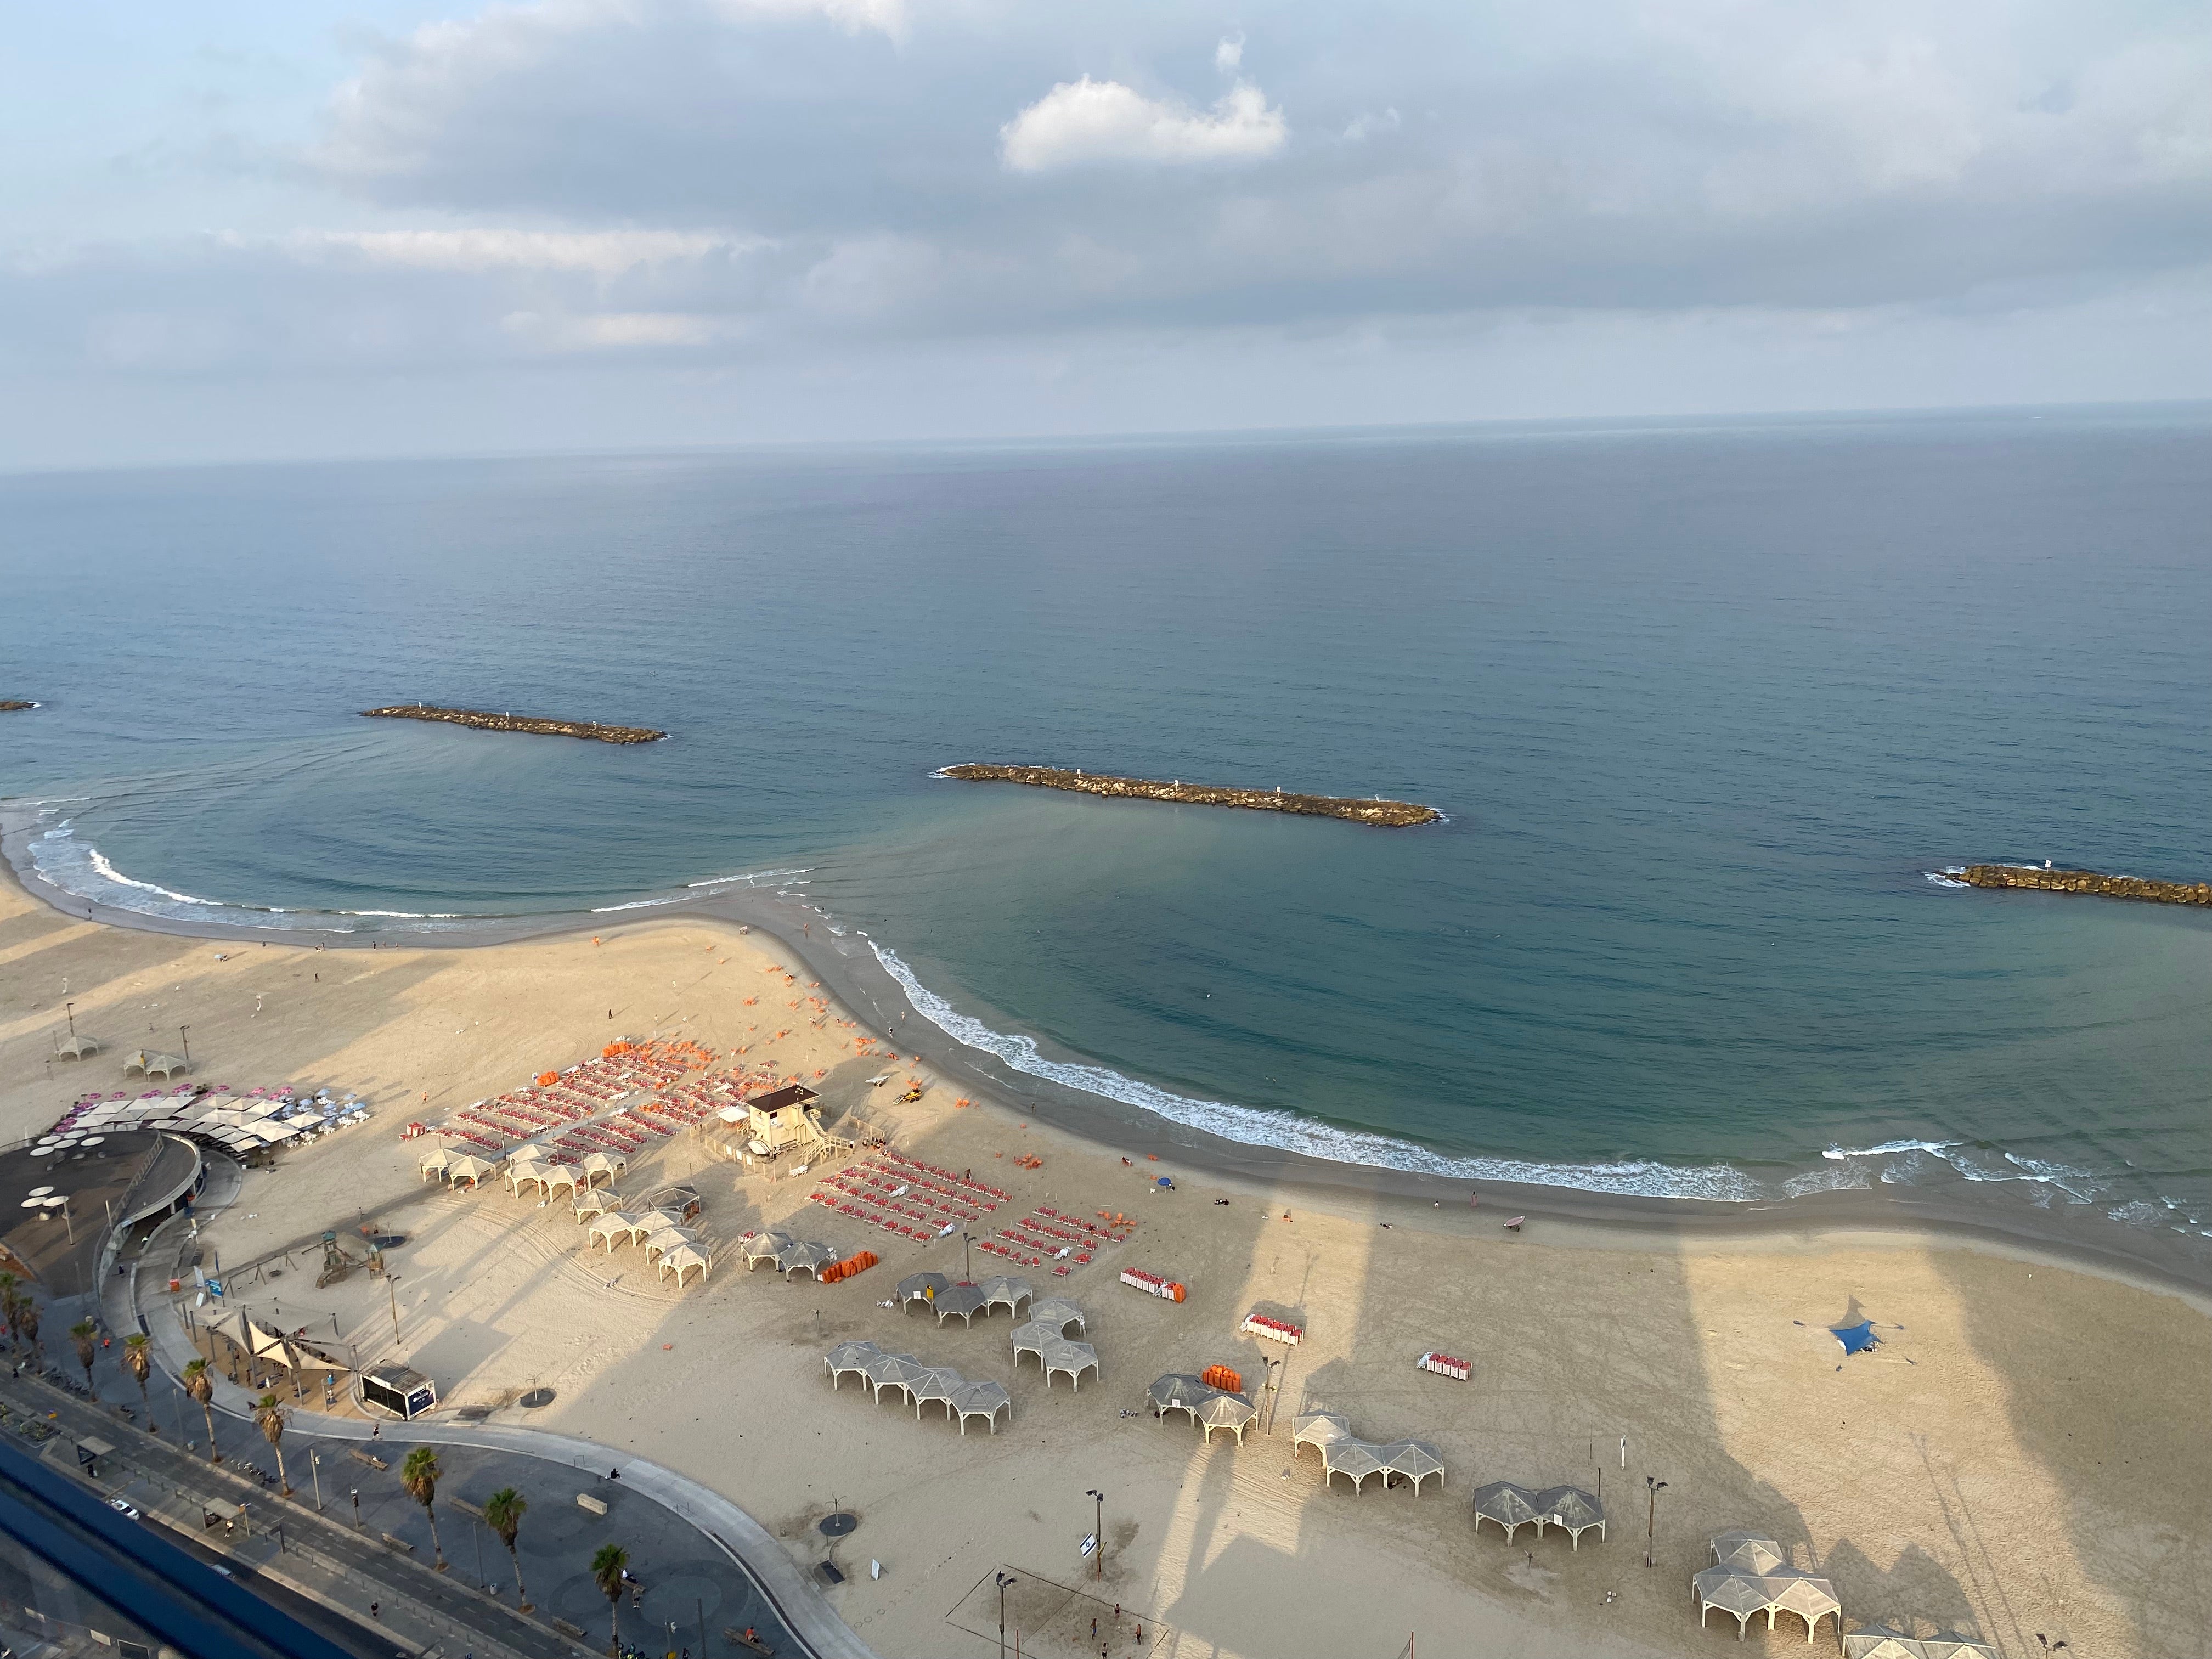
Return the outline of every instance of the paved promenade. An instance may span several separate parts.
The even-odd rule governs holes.
[[[303,1411],[294,1415],[283,1443],[294,1500],[234,1470],[248,1462],[273,1476],[276,1458],[249,1417],[254,1395],[217,1375],[214,1407],[221,1469],[207,1464],[204,1416],[174,1380],[197,1352],[167,1304],[166,1275],[180,1241],[173,1222],[143,1253],[104,1282],[100,1314],[118,1339],[94,1365],[101,1407],[49,1394],[46,1408],[106,1423],[104,1437],[128,1452],[152,1497],[162,1487],[195,1527],[204,1486],[270,1517],[303,1517],[286,1528],[289,1553],[257,1541],[270,1577],[282,1573],[361,1618],[375,1600],[379,1623],[401,1638],[394,1650],[566,1655],[607,1649],[609,1606],[588,1575],[589,1555],[605,1540],[623,1545],[643,1589],[621,1607],[623,1639],[653,1654],[740,1655],[722,1632],[752,1627],[776,1653],[819,1659],[875,1659],[775,1539],[735,1504],[675,1471],[578,1438],[516,1426],[431,1418],[375,1431],[365,1422]],[[520,1570],[536,1612],[526,1620],[515,1612],[514,1563],[474,1511],[501,1486],[514,1486],[531,1503],[517,1540]],[[450,1571],[435,1574],[428,1522],[398,1484],[398,1465],[416,1443],[440,1449],[438,1527]],[[137,1385],[120,1370],[121,1334],[137,1328],[152,1337],[157,1364],[148,1401],[160,1436],[146,1436]],[[580,1494],[608,1506],[604,1516],[575,1502]]]

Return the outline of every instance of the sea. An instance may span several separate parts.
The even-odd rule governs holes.
[[[2193,406],[1273,434],[999,447],[840,447],[46,473],[0,479],[0,692],[40,706],[0,715],[0,795],[38,802],[37,869],[70,891],[155,916],[415,936],[513,914],[632,915],[741,882],[793,892],[871,939],[924,1015],[1018,1067],[1223,1134],[1352,1161],[1620,1193],[1746,1201],[1885,1184],[2007,1183],[2033,1205],[2212,1239],[2212,915],[2165,906],[1961,888],[1945,874],[1971,861],[2032,862],[2197,881],[2212,867],[2212,410]],[[937,777],[975,760],[1432,804],[1444,821],[1419,830],[1092,798]],[[360,717],[371,706],[413,701],[665,728],[668,739],[634,748]]]

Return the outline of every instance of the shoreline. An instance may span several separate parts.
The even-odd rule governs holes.
[[[1115,1099],[1016,1070],[998,1056],[962,1042],[921,1015],[861,931],[831,932],[830,919],[800,899],[757,887],[648,902],[614,914],[573,913],[458,919],[456,926],[392,939],[341,930],[190,922],[83,900],[39,876],[26,852],[37,812],[15,801],[0,805],[0,848],[11,877],[27,895],[63,915],[121,929],[216,942],[255,942],[327,949],[459,950],[580,934],[612,935],[641,922],[708,921],[758,929],[793,954],[863,1024],[928,1063],[951,1084],[978,1090],[1012,1109],[1113,1153],[1159,1160],[1164,1172],[1202,1174],[1248,1190],[1301,1193],[1322,1207],[1388,1206],[1407,1224],[1488,1232],[1507,1216],[1524,1213],[1550,1243],[1603,1248],[1819,1242],[1842,1237],[1932,1238],[2011,1253],[2200,1301],[2212,1293],[2212,1267],[2168,1244],[2160,1233],[2114,1221],[2095,1208],[2054,1226],[2058,1212],[2011,1196],[1997,1182],[1975,1203],[1931,1188],[1875,1186],[1749,1201],[1649,1196],[1548,1184],[1480,1179],[1328,1159],[1285,1148],[1231,1139]]]

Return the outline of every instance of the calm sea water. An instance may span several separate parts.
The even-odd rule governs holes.
[[[0,717],[0,792],[54,800],[40,866],[80,893],[206,921],[280,906],[297,922],[407,931],[464,915],[617,906],[763,871],[892,949],[939,1018],[1034,1066],[1251,1139],[1620,1190],[1739,1196],[1876,1181],[2007,1180],[2052,1206],[2090,1203],[2151,1228],[2212,1226],[2212,917],[2139,905],[1948,890],[1929,876],[1968,860],[2036,860],[2183,878],[2212,874],[2211,418],[2199,410],[1476,432],[1002,451],[868,452],[299,466],[0,478],[0,690],[47,707]],[[1450,822],[1407,832],[935,781],[936,767],[978,758],[1432,802]],[[416,699],[666,726],[672,741],[631,750],[358,719],[374,703]]]

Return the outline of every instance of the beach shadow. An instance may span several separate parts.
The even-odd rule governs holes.
[[[2010,1558],[1982,1513],[1992,1497],[1985,1481],[1930,1456],[1923,1466],[1982,1623],[2015,1650],[2035,1654],[2038,1632],[2076,1650],[2118,1650],[2114,1638],[2086,1624],[2100,1615],[2124,1625],[2130,1651],[2148,1656],[2212,1652],[2212,1322],[2182,1298],[2081,1273],[2056,1271],[1956,1249],[1930,1253],[1958,1301],[1966,1340],[1985,1367],[2004,1380],[2001,1402],[2013,1439],[2044,1483],[2061,1496],[2042,1520],[2063,1535],[2079,1575],[2098,1595],[2088,1598]]]
[[[1922,1547],[1909,1544],[1886,1569],[1867,1557],[1853,1541],[1845,1538],[1833,1545],[1816,1566],[1841,1585],[1849,1584],[1852,1595],[1847,1614],[1850,1624],[1878,1623],[1905,1631],[1920,1627],[1973,1634],[1979,1626],[1973,1601],[1955,1577]]]

